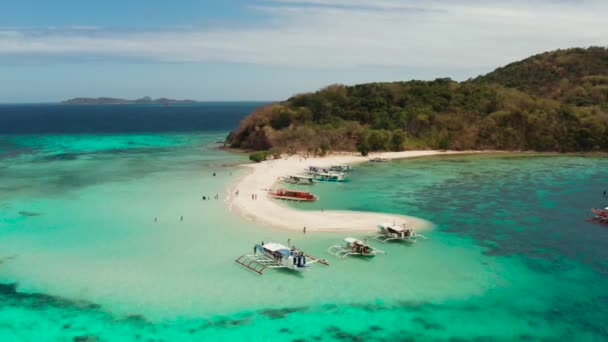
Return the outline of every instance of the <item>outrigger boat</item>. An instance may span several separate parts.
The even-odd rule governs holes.
[[[418,234],[411,228],[407,228],[405,224],[400,225],[394,224],[385,223],[377,225],[378,231],[375,235],[368,236],[371,238],[379,242],[384,243],[395,240],[413,243],[413,242],[417,242],[418,238],[427,239],[425,236]]]
[[[315,181],[313,176],[303,175],[291,175],[289,176],[280,178],[283,183],[285,183],[303,185],[314,185]]]
[[[318,181],[327,182],[347,182],[348,180],[344,173],[315,173],[314,175],[314,179]]]
[[[340,172],[346,172],[353,171],[353,170],[352,166],[348,165],[332,165],[329,167],[329,171]]]
[[[291,249],[281,244],[272,242],[264,244],[263,242],[254,246],[254,254],[243,255],[236,259],[235,262],[261,275],[267,268],[283,268],[299,272],[307,269],[312,264],[317,262],[326,266],[329,265],[325,259],[317,258],[293,247]]]
[[[601,209],[591,209],[592,212],[598,216],[603,217],[604,217],[608,218],[608,206],[607,208]]]
[[[310,202],[315,201],[319,198],[309,192],[293,190],[280,189],[278,190],[269,192],[269,196],[275,199],[290,201],[303,202]]]
[[[314,174],[319,173],[326,173],[330,171],[330,169],[325,167],[311,166],[309,166],[306,170],[306,172]]]
[[[608,206],[607,208],[601,209],[596,209],[594,208],[590,210],[596,215],[597,216],[595,216],[588,219],[586,220],[593,223],[602,224],[608,224]]]
[[[365,242],[351,237],[349,237],[344,239],[345,244],[339,245],[334,245],[328,248],[328,252],[333,255],[343,258],[350,256],[374,257],[378,254],[385,252],[371,246]]]
[[[376,157],[377,158],[373,158],[368,161],[373,162],[380,163],[383,162],[387,162],[390,160],[386,158]]]

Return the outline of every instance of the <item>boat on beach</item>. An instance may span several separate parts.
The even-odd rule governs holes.
[[[263,243],[254,245],[254,253],[240,256],[235,262],[261,275],[267,268],[283,268],[294,271],[299,272],[306,270],[312,263],[319,263],[327,266],[329,265],[325,259],[317,258],[302,251],[297,249],[293,246],[290,248],[279,243],[270,242],[265,244]]]
[[[348,165],[332,165],[329,167],[329,171],[338,172],[349,172],[354,170],[352,166]]]
[[[377,158],[373,158],[368,161],[376,163],[388,162],[390,160],[386,158],[376,157]]]
[[[305,169],[305,171],[312,174],[321,173],[327,173],[331,170],[329,168],[325,167],[311,166],[307,166],[309,167]]]
[[[301,202],[308,202],[317,201],[318,197],[306,191],[291,190],[285,189],[274,190],[269,191],[269,196],[275,199],[281,200]]]
[[[344,173],[339,173],[330,172],[326,173],[315,173],[313,176],[316,181],[327,182],[344,182],[348,181],[348,180]]]
[[[305,175],[288,175],[290,176],[282,177],[281,180],[284,183],[302,185],[314,185],[315,181],[313,176]]]
[[[382,243],[386,243],[390,241],[400,241],[412,243],[417,241],[419,238],[424,239],[428,239],[424,236],[416,233],[413,228],[406,227],[406,224],[398,225],[396,224],[384,223],[377,226],[378,230],[375,235],[368,236],[377,241]]]
[[[328,252],[331,254],[341,258],[344,258],[348,256],[358,256],[370,258],[385,252],[371,246],[366,242],[350,237],[344,239],[344,244],[337,244],[329,247]]]

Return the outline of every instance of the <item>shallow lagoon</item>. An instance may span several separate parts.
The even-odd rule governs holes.
[[[348,184],[325,184],[314,186],[322,200],[300,209],[316,208],[366,210],[405,213],[429,219],[438,226],[426,235],[431,239],[412,246],[394,244],[378,246],[389,253],[369,261],[351,259],[339,260],[325,253],[327,247],[343,238],[334,234],[281,232],[255,224],[232,214],[224,203],[228,184],[245,171],[235,166],[247,157],[218,150],[215,142],[226,135],[222,133],[11,136],[3,139],[9,151],[0,161],[0,257],[0,278],[5,285],[0,288],[0,339],[6,341],[51,339],[70,341],[76,336],[97,336],[101,341],[157,340],[388,340],[427,339],[538,340],[545,339],[604,340],[608,335],[607,228],[583,222],[589,207],[603,205],[602,193],[608,161],[600,157],[461,156],[445,158],[425,158],[358,167]],[[250,251],[254,242],[289,239],[312,254],[328,258],[330,267],[316,265],[302,277],[271,269],[262,277],[235,264],[234,258]],[[201,200],[218,193],[220,200]]]

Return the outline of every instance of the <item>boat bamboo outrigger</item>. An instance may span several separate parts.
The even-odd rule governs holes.
[[[314,179],[318,181],[327,182],[347,182],[348,180],[344,173],[335,173],[332,172],[328,173],[315,173],[314,175]]]
[[[590,210],[596,215],[596,216],[588,218],[587,221],[598,224],[608,224],[608,206],[607,208],[601,209],[596,209],[594,208]]]
[[[363,241],[350,237],[344,239],[344,244],[339,245],[339,244],[329,247],[328,251],[329,253],[338,257],[343,258],[350,256],[374,257],[378,254],[386,252],[371,246],[367,242]]]
[[[377,225],[378,230],[376,234],[369,237],[379,242],[384,243],[395,240],[413,243],[417,241],[419,238],[428,239],[424,236],[416,233],[413,228],[408,228],[405,223],[401,225],[386,223]]]
[[[315,181],[313,176],[303,175],[290,175],[285,177],[281,177],[280,180],[284,183],[292,184],[305,185],[314,185]]]
[[[272,242],[264,244],[263,242],[254,246],[254,254],[243,255],[234,260],[239,264],[261,275],[266,269],[273,268],[283,268],[299,272],[307,269],[312,263],[319,263],[328,267],[329,263],[324,259],[317,258],[293,247],[291,249],[281,244]]]
[[[315,201],[319,198],[309,192],[293,190],[280,189],[272,192],[272,190],[268,193],[270,197],[281,200],[301,202],[310,202]]]

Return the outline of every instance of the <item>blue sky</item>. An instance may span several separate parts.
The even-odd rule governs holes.
[[[212,1],[176,0],[87,1],[79,0],[3,0],[0,12],[0,102],[50,102],[78,96],[106,96],[136,98],[141,96],[187,98],[202,100],[280,100],[298,92],[313,91],[331,83],[354,83],[449,77],[460,80],[479,75],[504,64],[543,51],[577,46],[608,45],[608,2],[597,0],[516,0],[506,2],[494,0],[237,0]]]

